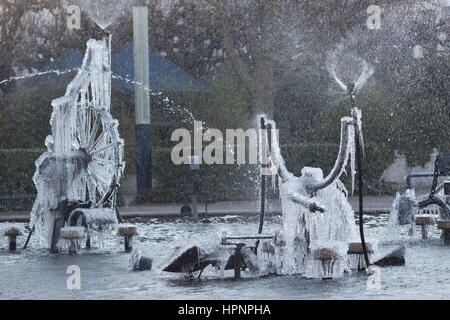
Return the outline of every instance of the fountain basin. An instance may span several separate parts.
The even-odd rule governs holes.
[[[365,216],[367,239],[378,239],[377,247],[379,252],[390,252],[403,243],[407,243],[406,264],[402,267],[381,268],[380,277],[381,290],[375,292],[367,289],[368,275],[364,272],[346,273],[330,282],[319,279],[306,279],[300,275],[264,276],[246,270],[241,272],[242,281],[233,281],[234,270],[220,271],[209,265],[204,271],[200,282],[196,278],[186,279],[184,274],[160,273],[162,264],[170,258],[175,247],[191,244],[218,243],[223,230],[236,234],[245,234],[258,229],[258,216],[238,216],[210,217],[211,224],[194,223],[178,218],[143,218],[127,219],[123,221],[137,226],[139,233],[135,239],[135,249],[141,250],[143,257],[151,257],[153,264],[152,270],[137,272],[132,270],[129,263],[131,255],[117,245],[117,231],[105,232],[102,246],[93,239],[91,250],[86,250],[83,245],[76,255],[61,254],[55,255],[40,247],[36,236],[31,237],[28,248],[17,254],[9,253],[6,241],[0,243],[0,270],[4,276],[0,277],[0,299],[191,299],[195,300],[210,299],[300,299],[385,299],[449,299],[446,265],[450,258],[450,251],[440,240],[441,230],[435,228],[427,241],[420,240],[420,234],[411,238],[404,232],[404,238],[397,240],[385,238],[388,214]],[[68,265],[77,265],[81,268],[82,284],[81,290],[67,290],[66,281],[69,276],[66,272]],[[279,217],[269,217],[266,221],[264,232],[274,234],[279,227]],[[17,243],[18,247],[22,247],[26,237],[19,237]],[[19,227],[24,228],[26,223],[18,223]]]

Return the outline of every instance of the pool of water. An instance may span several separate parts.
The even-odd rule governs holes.
[[[233,234],[256,233],[258,218],[232,216],[211,218],[209,223],[194,223],[181,219],[131,219],[127,221],[137,225],[140,233],[133,246],[153,259],[153,270],[138,272],[130,270],[129,263],[130,253],[123,252],[123,245],[116,236],[109,235],[105,238],[103,248],[83,249],[77,255],[61,254],[55,255],[39,248],[35,236],[27,249],[14,253],[8,253],[6,239],[0,239],[0,299],[446,299],[450,298],[450,247],[443,245],[439,237],[440,231],[435,229],[430,239],[422,240],[417,237],[409,237],[405,235],[395,240],[386,240],[386,227],[388,214],[365,217],[366,236],[379,239],[378,247],[381,254],[386,253],[401,244],[406,244],[406,265],[401,267],[391,267],[381,268],[378,273],[380,281],[379,289],[370,289],[367,285],[368,275],[364,272],[353,272],[341,278],[331,280],[305,279],[298,276],[275,276],[257,277],[244,273],[244,279],[234,280],[232,271],[226,271],[223,279],[213,268],[206,269],[201,281],[178,275],[169,277],[159,272],[158,267],[165,262],[173,252],[175,246],[201,242],[216,243],[219,239],[219,235],[225,230]],[[70,264],[79,266],[81,273],[81,290],[71,290],[67,289],[67,268]],[[280,217],[275,216],[268,219],[265,226],[266,233],[278,227]],[[26,237],[22,236],[18,241],[18,247],[22,246]]]

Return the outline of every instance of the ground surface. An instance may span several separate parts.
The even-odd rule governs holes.
[[[185,204],[156,204],[137,206],[127,206],[119,208],[122,216],[127,217],[175,217],[180,215],[180,209]],[[231,201],[227,202],[220,202],[208,204],[208,215],[212,216],[233,215],[252,215],[259,212],[258,202],[250,201]],[[390,211],[394,197],[392,196],[366,196],[364,199],[364,213],[371,214],[386,212]],[[0,213],[0,221],[29,221],[29,212],[13,212],[11,213]],[[267,207],[267,211],[276,214],[281,214],[281,203],[278,199],[273,201],[268,201]],[[358,212],[358,197],[350,197],[349,200],[355,212]],[[198,207],[200,217],[205,213],[205,205],[201,203]]]

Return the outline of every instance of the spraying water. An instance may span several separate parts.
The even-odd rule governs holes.
[[[347,93],[349,89],[347,84],[352,83],[354,84],[353,93],[357,95],[370,77],[374,74],[374,68],[371,66],[364,60],[355,54],[344,52],[344,48],[341,44],[337,49],[329,53],[327,60],[327,68],[331,77],[338,85],[341,88],[343,93]]]
[[[6,84],[10,82],[23,80],[30,79],[35,77],[53,74],[57,75],[57,76],[66,74],[80,70],[77,68],[70,68],[72,69],[58,70],[50,70],[38,72],[31,73],[26,75],[20,76],[11,77],[7,79],[0,81],[0,85],[2,85]]]
[[[93,21],[101,28],[104,30],[114,23],[123,13],[130,5],[130,1],[126,0],[72,0],[69,4],[79,6],[81,10],[85,12],[89,17]],[[63,0],[63,4],[65,1]]]

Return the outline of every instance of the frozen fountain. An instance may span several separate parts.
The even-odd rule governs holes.
[[[354,107],[351,117],[345,117],[341,119],[341,133],[339,153],[334,166],[330,173],[325,178],[321,168],[304,167],[301,172],[301,176],[297,177],[288,171],[278,145],[278,139],[271,139],[271,159],[278,167],[278,176],[280,180],[280,193],[283,215],[281,228],[276,236],[272,262],[268,263],[273,272],[284,274],[300,274],[306,277],[321,278],[339,277],[344,272],[356,268],[361,269],[366,267],[361,259],[362,249],[358,239],[358,235],[354,218],[354,213],[347,199],[348,192],[339,178],[345,170],[346,165],[349,161],[352,177],[356,174],[355,163],[356,149],[355,138],[361,125],[361,112]],[[276,122],[265,119],[268,129],[273,130],[272,137],[276,134]],[[370,255],[374,252],[375,244],[371,244],[369,249]]]
[[[311,278],[325,278],[338,277],[352,269],[366,269],[365,255],[372,255],[376,249],[376,242],[360,243],[354,217],[354,213],[347,199],[348,192],[339,178],[345,170],[346,165],[350,162],[350,168],[353,182],[356,171],[357,149],[362,138],[362,128],[361,111],[353,106],[351,116],[341,118],[341,131],[339,152],[334,167],[325,178],[321,168],[304,167],[299,178],[287,170],[278,143],[276,123],[263,115],[259,116],[260,124],[260,158],[270,158],[270,169],[273,173],[272,180],[278,175],[280,182],[280,194],[282,202],[282,220],[279,231],[274,234],[262,234],[262,223],[258,234],[238,236],[222,235],[220,244],[206,249],[200,246],[179,249],[162,269],[167,272],[192,272],[202,270],[209,264],[223,270],[234,269],[236,278],[240,278],[240,269],[247,267],[260,275],[267,274],[297,274]],[[355,91],[350,89],[349,91],[354,101]],[[256,240],[256,246],[249,243]]]
[[[339,152],[332,171],[325,177],[321,168],[305,167],[301,170],[301,176],[297,177],[287,170],[278,142],[278,133],[275,122],[264,115],[258,116],[259,138],[259,152],[261,163],[265,163],[264,159],[270,159],[268,164],[263,164],[261,169],[271,173],[274,186],[278,176],[282,206],[282,220],[278,230],[271,234],[263,234],[264,209],[261,213],[258,234],[236,235],[223,234],[219,244],[214,245],[178,247],[174,254],[162,268],[164,272],[188,273],[200,270],[199,277],[206,266],[211,265],[221,270],[234,270],[235,278],[239,278],[241,270],[247,268],[258,275],[275,274],[294,274],[309,278],[333,278],[342,276],[347,271],[368,269],[377,250],[377,241],[373,239],[366,242],[364,231],[361,161],[364,144],[362,130],[362,112],[356,105],[356,96],[374,71],[367,62],[360,60],[356,64],[358,71],[358,78],[341,80],[337,75],[336,64],[329,63],[330,75],[350,98],[352,107],[350,116],[342,117]],[[358,171],[359,207],[359,234],[352,208],[347,198],[349,193],[340,179],[347,165],[349,164],[352,183],[352,194],[355,186],[355,176]],[[404,264],[404,247],[373,263],[380,266]],[[262,208],[264,208],[264,192],[265,180],[263,176],[262,183]]]
[[[80,246],[80,241],[86,238],[86,246],[90,247],[92,238],[102,232],[115,228],[120,219],[116,205],[116,194],[124,168],[123,153],[124,142],[119,136],[117,120],[113,119],[110,113],[111,93],[111,36],[105,35],[102,40],[88,40],[83,63],[76,76],[68,86],[64,96],[52,101],[53,110],[50,121],[52,133],[46,139],[47,150],[36,160],[36,170],[33,179],[38,192],[31,214],[30,227],[36,231],[42,245],[56,252],[65,247],[74,253]]]
[[[260,149],[260,154],[267,153],[267,158],[271,160],[271,166],[275,174],[279,177],[283,216],[279,231],[274,234],[262,234],[262,227],[258,234],[242,235],[221,235],[220,244],[209,246],[193,246],[186,248],[178,248],[174,254],[161,269],[166,272],[190,273],[203,270],[206,266],[211,265],[221,270],[234,270],[236,279],[240,277],[240,269],[248,268],[259,275],[272,274],[298,274],[310,278],[325,278],[338,277],[352,269],[364,269],[366,265],[363,260],[363,249],[358,237],[353,211],[347,199],[348,191],[339,179],[349,161],[353,177],[356,171],[355,166],[356,139],[361,123],[361,112],[354,108],[350,117],[341,118],[341,139],[339,153],[333,169],[324,179],[321,168],[304,167],[300,177],[295,176],[287,170],[278,144],[276,124],[264,115],[259,116],[265,132],[259,136],[266,140],[261,145],[269,146],[268,150]],[[369,254],[373,254],[377,244],[373,242],[367,245]]]
[[[401,236],[402,226],[407,226],[409,236],[416,236],[416,225],[420,226],[422,239],[427,239],[432,232],[434,223],[440,229],[442,229],[442,238],[445,244],[450,244],[450,181],[446,181],[438,185],[438,176],[450,176],[450,153],[437,155],[435,163],[435,169],[432,174],[426,173],[410,174],[407,179],[408,181],[408,187],[405,194],[397,193],[393,203],[389,218],[389,227],[388,231],[391,237],[396,238]],[[430,192],[431,193],[416,197],[414,188],[411,188],[410,181],[412,177],[420,177],[422,176],[433,176],[433,181]]]

